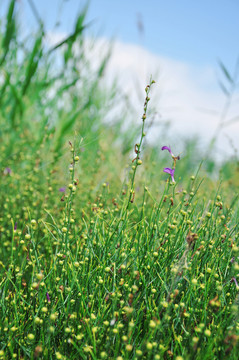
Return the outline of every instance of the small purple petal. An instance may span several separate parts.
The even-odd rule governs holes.
[[[163,150],[168,150],[171,155],[173,155],[170,147],[166,146],[164,146],[160,149]]]
[[[7,174],[10,175],[12,171],[9,167],[6,167],[4,170],[4,174],[7,175]]]
[[[66,187],[61,187],[60,189],[59,187],[59,192],[65,193],[64,192],[66,191]]]
[[[239,287],[238,283],[235,277],[234,277],[230,280],[233,281],[234,281],[236,285],[236,287]]]
[[[170,174],[171,178],[172,178],[172,182],[175,182],[174,175],[175,169],[168,168],[164,168],[163,171],[166,173]]]
[[[17,229],[17,222],[15,222],[14,227],[15,232]]]
[[[47,301],[50,303],[51,302],[50,297],[48,292],[46,292]]]
[[[234,277],[232,277],[231,282],[234,281],[235,284],[237,289],[239,289],[239,286],[236,278]]]

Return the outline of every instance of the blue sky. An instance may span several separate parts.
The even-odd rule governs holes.
[[[115,34],[124,42],[137,43],[142,43],[146,48],[154,53],[170,57],[175,59],[194,63],[195,64],[214,64],[219,56],[229,67],[233,66],[239,51],[237,35],[239,30],[238,13],[239,15],[239,2],[236,0],[178,0],[132,1],[111,1],[107,0],[99,1],[96,0],[91,2],[89,18],[97,18],[99,24],[103,24],[104,33],[108,35]],[[143,39],[140,38],[137,23],[139,17],[144,25],[144,32]]]
[[[233,67],[239,53],[238,42],[239,23],[238,19],[239,9],[239,0],[146,0],[90,0],[89,5],[88,20],[94,20],[94,24],[90,31],[110,38],[114,36],[123,42],[140,44],[153,53],[169,57],[177,60],[199,65],[215,65],[219,57],[229,69]],[[46,24],[48,29],[52,30],[57,19],[61,18],[61,25],[57,30],[68,33],[72,30],[76,14],[84,5],[86,1],[76,0],[32,0]],[[30,10],[28,0],[18,0],[22,14],[28,18],[27,24],[31,24],[34,18]],[[0,10],[9,3],[9,0],[1,0]],[[144,32],[140,34],[138,27],[139,20],[143,25]]]
[[[239,28],[238,16],[239,12],[239,0],[233,0],[146,0],[91,0],[89,2],[88,21],[94,20],[89,32],[110,38],[114,37],[126,43],[138,44],[155,54],[157,54],[194,65],[206,65],[217,66],[217,60],[221,59],[228,69],[232,70],[239,54],[238,38]],[[26,26],[34,26],[35,19],[29,5],[30,1],[34,4],[40,16],[44,20],[47,30],[71,33],[73,28],[76,15],[87,2],[82,0],[16,0],[19,4],[20,15],[25,21]],[[0,13],[3,14],[10,0],[0,0]],[[139,32],[139,21],[143,26],[143,32]],[[61,26],[54,26],[59,18]]]
[[[184,133],[199,133],[206,139],[211,137],[216,127],[225,102],[224,98],[217,81],[220,73],[218,63],[219,58],[232,73],[239,54],[238,38],[239,30],[239,0],[233,0],[110,0],[90,0],[87,18],[88,23],[93,20],[92,26],[88,30],[87,34],[106,39],[115,39],[116,43],[114,52],[109,67],[108,79],[114,77],[118,72],[119,80],[130,94],[136,93],[139,88],[143,89],[150,74],[156,75],[158,93],[154,95],[160,112],[160,119],[171,119],[175,129],[175,133],[180,130]],[[73,30],[77,14],[85,5],[87,1],[79,0],[16,0],[18,4],[18,14],[22,24],[27,29],[32,28],[36,25],[35,18],[29,5],[30,1],[34,4],[40,16],[44,21],[46,30],[57,36],[69,33]],[[218,143],[225,149],[231,150],[228,137],[232,140],[239,151],[239,122],[231,127],[227,127]],[[239,95],[237,91],[227,118],[239,115]],[[0,0],[0,12],[1,18],[10,0]],[[135,98],[135,105],[141,109],[142,99],[138,103]],[[158,71],[163,75],[158,77]],[[56,25],[59,19],[61,24]]]

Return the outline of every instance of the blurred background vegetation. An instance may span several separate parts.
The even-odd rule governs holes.
[[[26,186],[19,180],[37,170],[39,179],[47,184],[49,174],[55,172],[57,187],[66,184],[66,173],[69,142],[74,143],[79,152],[83,152],[80,174],[82,186],[88,186],[90,176],[93,187],[97,188],[99,184],[106,181],[116,184],[120,190],[133,154],[134,144],[138,141],[142,119],[135,119],[133,112],[128,126],[125,125],[127,110],[118,112],[113,123],[105,121],[108,113],[117,106],[119,88],[116,83],[110,89],[104,82],[104,74],[110,54],[110,48],[105,50],[98,68],[92,64],[89,54],[84,51],[86,42],[85,31],[90,24],[86,23],[87,7],[83,9],[76,19],[72,34],[51,48],[45,41],[44,24],[39,21],[39,30],[33,37],[30,32],[25,39],[20,35],[17,13],[17,1],[10,1],[6,18],[1,19],[0,78],[0,127],[1,149],[1,171],[2,175],[16,174],[14,181],[17,187]],[[183,139],[184,148],[182,156],[183,160],[179,162],[175,176],[177,181],[181,179],[195,174],[200,166],[200,173],[202,177],[206,174],[213,180],[223,180],[223,185],[235,189],[238,184],[239,159],[235,156],[218,165],[214,157],[213,145],[207,150],[199,148],[198,139]],[[146,137],[143,155],[144,168],[142,182],[149,183],[157,189],[160,182],[166,180],[162,170],[164,162],[164,156],[160,149],[164,145],[163,134],[161,139],[159,134],[158,144],[151,144]],[[94,44],[92,40],[91,47],[93,52]],[[150,126],[150,117],[146,126]]]

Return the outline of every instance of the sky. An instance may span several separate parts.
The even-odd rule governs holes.
[[[133,94],[132,98],[138,108],[142,102],[143,90],[150,76],[154,76],[158,85],[153,96],[158,107],[159,121],[163,119],[171,121],[174,134],[180,133],[187,134],[199,134],[208,141],[214,133],[226,102],[226,98],[219,86],[218,80],[225,81],[217,61],[221,60],[232,75],[239,55],[238,37],[239,29],[238,15],[239,11],[239,0],[153,0],[90,0],[89,4],[87,20],[91,25],[87,32],[87,36],[93,35],[99,39],[99,54],[102,46],[107,47],[107,42],[114,39],[113,53],[108,68],[107,81],[116,76],[120,84],[128,94]],[[36,21],[30,4],[33,3],[39,15],[44,21],[46,29],[51,35],[51,41],[58,39],[69,33],[73,30],[77,13],[85,6],[86,2],[79,0],[16,0],[19,4],[19,17],[28,29],[36,27]],[[218,150],[230,154],[232,148],[230,141],[238,148],[239,141],[239,123],[235,123],[223,129],[219,138]],[[227,121],[239,114],[239,92],[237,87],[227,116]],[[0,0],[0,15],[4,12],[10,0]],[[138,88],[142,88],[142,95],[139,94]]]

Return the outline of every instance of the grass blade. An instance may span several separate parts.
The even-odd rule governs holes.
[[[233,79],[229,73],[229,72],[225,66],[220,59],[219,61],[218,59],[219,66],[226,79],[227,79],[230,84],[234,84],[234,80]]]

